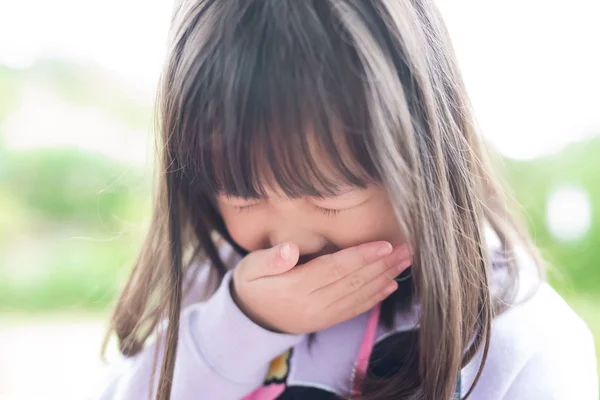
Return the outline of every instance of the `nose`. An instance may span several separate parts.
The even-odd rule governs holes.
[[[333,247],[326,238],[313,232],[291,232],[287,233],[279,231],[271,234],[269,239],[270,243],[270,248],[285,242],[293,242],[299,247],[300,259],[298,263],[299,264],[305,263],[314,258],[332,252]]]
[[[273,196],[275,198],[271,202],[271,209],[274,213],[270,224],[266,224],[267,230],[267,237],[270,247],[286,242],[294,242],[299,248],[300,258],[299,263],[308,262],[306,261],[331,251],[332,246],[329,241],[307,216],[306,214],[301,211],[301,199],[290,199]]]

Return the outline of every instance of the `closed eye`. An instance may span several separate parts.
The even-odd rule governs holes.
[[[234,206],[234,210],[237,212],[242,212],[247,211],[252,208],[256,207],[259,204],[250,204],[252,205],[238,206]]]
[[[338,215],[342,210],[330,209],[321,207],[314,205],[316,206],[314,206],[316,210],[325,215],[331,217]]]
[[[314,209],[323,214],[329,217],[332,217],[338,215],[342,210],[331,209],[327,208],[321,207],[314,205]],[[238,206],[234,206],[234,210],[237,212],[244,212],[249,210],[259,205],[257,204],[250,204],[252,205]]]

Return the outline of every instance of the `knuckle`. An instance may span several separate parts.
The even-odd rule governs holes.
[[[345,276],[345,268],[338,258],[334,257],[332,257],[332,265],[331,265],[329,274],[332,279],[337,281],[338,280]]]
[[[366,252],[363,247],[362,245],[355,248],[354,252],[356,256],[360,261],[362,265],[366,265],[369,263]]]
[[[351,276],[349,280],[349,285],[350,289],[355,290],[357,290],[363,286],[364,282],[364,280],[359,276],[355,275]]]

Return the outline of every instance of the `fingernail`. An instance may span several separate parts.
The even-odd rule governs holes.
[[[287,243],[280,248],[280,254],[282,258],[284,261],[288,261],[290,259],[291,253],[290,245]]]
[[[384,246],[383,244],[377,251],[377,256],[382,257],[387,255],[391,253],[392,249],[393,249],[391,244],[386,242]]]

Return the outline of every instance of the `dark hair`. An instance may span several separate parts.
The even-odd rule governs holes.
[[[431,0],[183,0],[178,3],[173,17],[170,46],[158,98],[159,145],[157,149],[159,164],[152,222],[133,272],[119,299],[112,321],[123,355],[137,354],[162,317],[169,319],[156,399],[168,400],[174,370],[184,277],[207,260],[218,281],[227,270],[218,253],[219,240],[228,241],[242,256],[245,251],[232,240],[213,202],[216,194],[225,193],[248,197],[262,197],[267,186],[279,188],[289,196],[333,194],[340,183],[362,186],[375,181],[387,189],[399,224],[414,250],[411,285],[421,307],[420,327],[406,365],[390,378],[374,380],[367,374],[363,382],[363,399],[450,399],[459,370],[481,349],[484,363],[489,343],[492,318],[508,304],[516,286],[517,272],[511,253],[520,244],[535,252],[527,235],[509,214],[502,191],[494,179],[471,114],[471,109],[444,24]],[[489,223],[501,239],[508,278],[504,292],[491,297],[489,279],[491,267],[482,228]],[[390,316],[398,305],[393,299],[384,302],[384,314]]]

